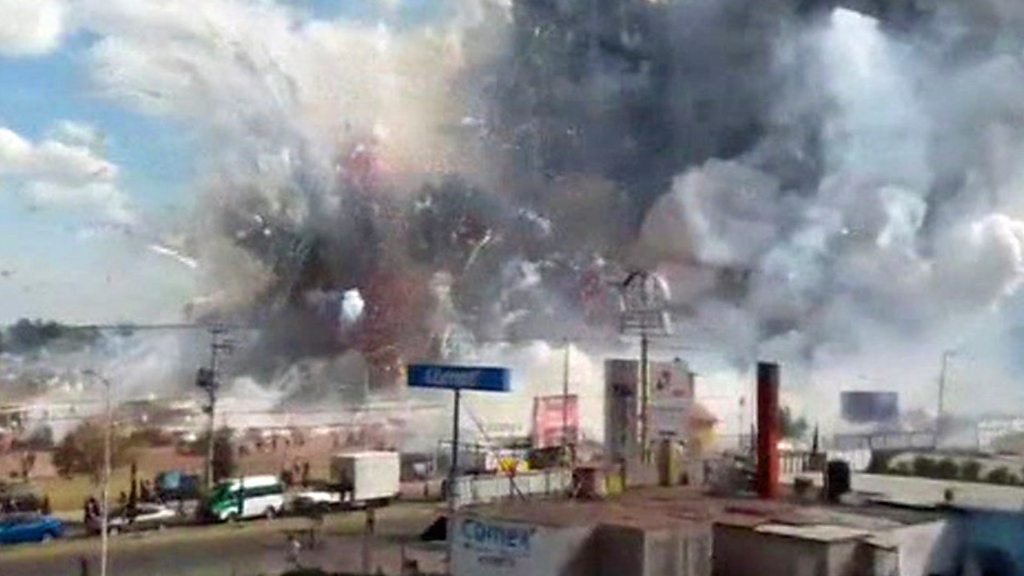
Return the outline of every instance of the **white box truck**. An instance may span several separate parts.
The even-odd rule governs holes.
[[[382,506],[388,504],[400,494],[400,455],[396,452],[353,452],[333,455],[330,462],[330,484],[320,490],[305,490],[295,496],[294,505],[296,509],[362,508],[368,506]]]

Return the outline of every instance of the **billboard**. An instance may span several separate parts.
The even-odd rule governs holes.
[[[608,359],[605,363],[605,442],[608,456],[616,460],[630,457],[637,454],[637,415],[639,384],[639,362],[635,360]]]
[[[578,442],[579,408],[578,396],[574,395],[562,396],[550,396],[536,397],[534,402],[533,417],[533,432],[532,443],[534,448],[539,449],[557,447],[563,445],[563,435],[567,444],[574,444]]]
[[[460,390],[504,392],[510,391],[510,371],[505,368],[435,365],[420,364],[408,366],[407,375],[408,387]]]
[[[899,410],[898,393],[894,392],[859,391],[845,391],[840,394],[840,406],[842,418],[848,422],[860,424],[869,423],[891,423],[897,421],[899,417]]]
[[[690,411],[694,400],[694,384],[693,377],[686,363],[680,360],[670,362],[650,362],[651,405],[650,409],[651,419],[650,438],[666,440],[685,440],[687,436]]]

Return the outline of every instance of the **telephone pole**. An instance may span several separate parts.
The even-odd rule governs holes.
[[[571,344],[567,337],[564,341],[563,377],[562,386],[562,456],[571,469],[574,467],[574,450],[570,447],[569,429],[568,425],[569,421],[569,392]]]
[[[941,366],[938,387],[937,409],[936,424],[935,430],[936,434],[936,444],[940,442],[943,429],[943,421],[945,410],[945,398],[949,360],[957,353],[953,350],[946,350],[942,353],[941,362]]]
[[[213,462],[214,461],[216,404],[219,387],[219,358],[221,352],[229,352],[234,345],[224,337],[228,330],[221,326],[210,327],[211,343],[210,365],[206,368],[200,368],[197,373],[196,385],[207,393],[207,404],[203,409],[208,416],[207,443],[207,449],[204,478],[204,483],[207,489],[212,488],[214,480]]]

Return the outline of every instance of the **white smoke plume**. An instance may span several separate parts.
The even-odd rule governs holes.
[[[678,175],[670,193],[660,198],[646,218],[641,241],[664,260],[710,268],[742,271],[744,288],[733,298],[717,284],[698,291],[676,290],[700,318],[714,318],[723,340],[754,356],[772,339],[788,340],[789,355],[812,354],[823,345],[857,336],[861,326],[890,323],[899,331],[909,325],[935,330],[951,316],[996,308],[1018,288],[1023,270],[1020,215],[1010,202],[996,202],[977,178],[991,175],[985,158],[963,167],[971,177],[952,189],[942,189],[942,169],[934,150],[954,143],[934,143],[935,134],[985,113],[999,117],[990,124],[974,123],[974,131],[1004,132],[1021,128],[1013,115],[1016,104],[1001,97],[957,94],[956,85],[992,62],[949,63],[933,52],[952,49],[923,35],[887,30],[874,19],[840,8],[811,28],[776,42],[776,70],[788,84],[774,106],[772,126],[751,152],[730,160],[713,160]],[[807,119],[819,118],[820,177],[788,184],[778,166],[788,156],[807,153],[797,139],[812,125]],[[737,333],[732,324],[748,326]],[[682,285],[693,279],[683,274]]]

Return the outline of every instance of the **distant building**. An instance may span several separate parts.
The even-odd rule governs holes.
[[[979,421],[977,425],[977,429],[978,449],[984,451],[995,451],[995,443],[998,439],[1015,434],[1024,433],[1024,417],[1013,417],[1011,418],[999,418],[987,419]]]

